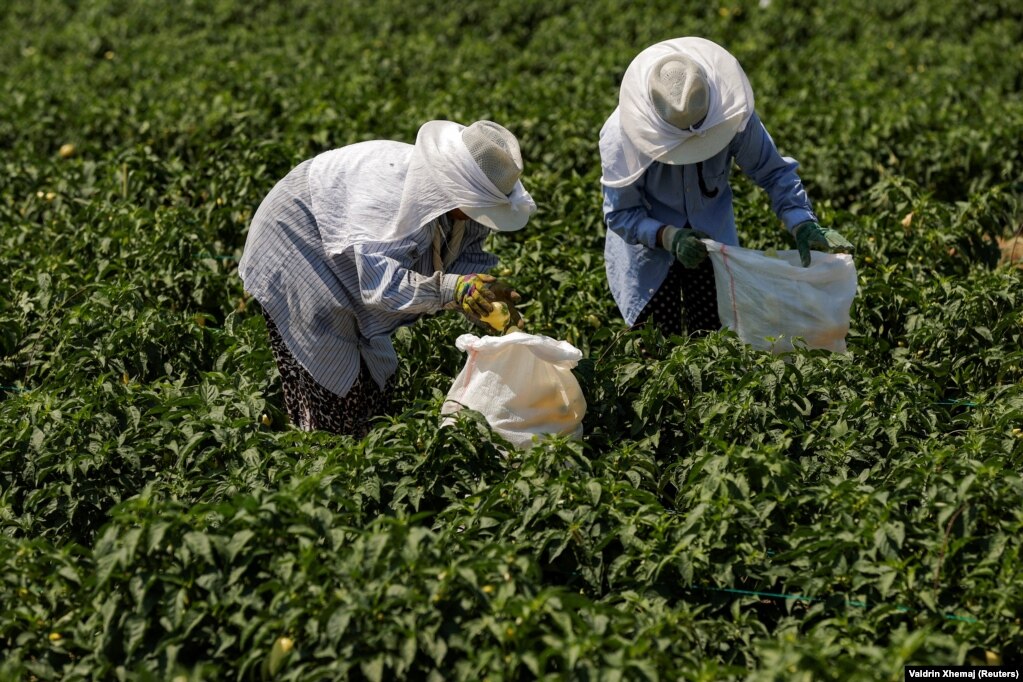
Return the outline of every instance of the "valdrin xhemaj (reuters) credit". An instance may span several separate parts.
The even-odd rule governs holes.
[[[1021,679],[1021,669],[1014,666],[905,666],[905,680],[930,679],[1007,679],[1017,680]]]

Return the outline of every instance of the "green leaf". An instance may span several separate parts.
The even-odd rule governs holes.
[[[203,533],[193,531],[185,534],[183,540],[186,548],[200,557],[210,564],[215,564],[212,547],[209,537]]]
[[[237,556],[256,535],[252,530],[247,529],[243,529],[233,534],[226,547],[228,562],[233,563]]]

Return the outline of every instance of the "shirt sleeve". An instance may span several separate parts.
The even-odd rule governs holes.
[[[385,245],[357,245],[354,250],[354,258],[357,271],[361,301],[367,308],[401,313],[422,314],[437,312],[449,303],[453,302],[458,275],[435,272],[431,275],[423,275],[404,266],[400,260],[403,247],[411,248],[411,243],[401,242]]]
[[[447,268],[447,272],[459,275],[473,274],[487,272],[498,264],[498,258],[484,250],[485,239],[493,230],[473,221],[467,221],[466,226],[466,232],[461,250],[458,256]]]
[[[773,210],[789,231],[801,223],[811,220],[817,220],[804,187],[796,171],[799,165],[793,158],[781,156],[774,143],[758,116],[754,113],[743,132],[739,133],[733,142],[736,162],[744,173],[768,193]]]
[[[652,248],[658,247],[657,232],[664,223],[649,216],[643,196],[644,188],[644,175],[630,186],[618,188],[603,186],[603,210],[606,225],[630,245],[643,244]]]

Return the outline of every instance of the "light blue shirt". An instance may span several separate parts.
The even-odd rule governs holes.
[[[357,245],[337,255],[326,254],[310,198],[307,177],[310,161],[303,162],[282,179],[264,199],[251,222],[238,271],[247,291],[256,298],[275,324],[288,350],[319,384],[338,395],[345,396],[359,376],[362,361],[381,389],[398,368],[398,360],[390,336],[398,327],[411,324],[425,314],[439,312],[454,301],[458,275],[486,272],[497,264],[497,258],[484,250],[485,238],[493,231],[474,221],[466,221],[464,235],[457,250],[446,254],[443,272],[434,267],[434,233],[439,229],[445,241],[454,227],[445,215],[398,241]]]
[[[817,219],[796,170],[799,164],[793,159],[781,156],[758,116],[754,112],[743,132],[739,133],[722,152],[698,164],[672,165],[654,162],[634,184],[622,188],[603,187],[603,211],[606,224],[605,263],[607,277],[614,298],[627,324],[632,326],[667,275],[674,256],[657,245],[657,233],[661,226],[692,227],[727,245],[738,245],[729,178],[734,160],[741,170],[768,193],[774,212],[790,231],[801,222]]]

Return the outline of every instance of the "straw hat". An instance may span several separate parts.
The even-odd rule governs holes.
[[[461,130],[461,138],[473,159],[487,178],[501,194],[510,197],[520,185],[519,179],[524,168],[518,141],[510,131],[494,122],[483,120],[475,122]],[[462,207],[463,211],[474,220],[499,231],[514,231],[522,228],[528,220],[531,211],[511,201],[507,204],[484,207]]]
[[[666,123],[690,134],[685,140],[660,156],[656,160],[663,163],[679,165],[696,163],[710,158],[725,148],[737,133],[743,121],[743,116],[741,112],[726,119],[707,129],[700,128],[710,109],[713,86],[703,68],[693,60],[683,54],[677,53],[664,56],[655,63],[649,74],[648,85],[651,103],[658,116]]]

